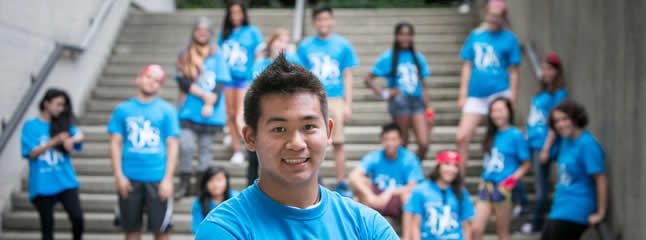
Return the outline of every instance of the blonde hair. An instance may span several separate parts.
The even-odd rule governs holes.
[[[277,28],[272,34],[266,45],[266,47],[264,53],[265,53],[267,57],[271,57],[273,54],[271,47],[276,40],[282,36],[285,35],[289,37],[289,32],[287,29],[281,28]]]

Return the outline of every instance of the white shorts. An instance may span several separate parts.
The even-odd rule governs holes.
[[[462,113],[475,114],[483,115],[487,115],[489,110],[489,105],[496,99],[500,97],[507,98],[507,99],[511,98],[511,90],[504,90],[506,91],[499,92],[486,97],[479,98],[475,97],[468,97],[462,110]]]

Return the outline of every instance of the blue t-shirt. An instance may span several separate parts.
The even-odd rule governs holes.
[[[203,117],[201,111],[204,104],[201,98],[189,93],[188,93],[184,102],[184,103],[179,112],[179,118],[182,120],[189,120],[193,122],[201,124],[223,126],[226,122],[226,118],[225,99],[223,94],[218,94],[218,99],[216,103],[213,107],[213,113],[208,117]],[[225,84],[231,82],[230,72],[220,51],[218,51],[203,62],[203,70],[199,76],[195,83],[201,90],[211,92],[215,89],[217,84]]]
[[[527,123],[527,137],[530,148],[537,150],[541,150],[547,137],[549,130],[548,120],[551,110],[557,106],[561,102],[566,99],[568,95],[567,90],[562,88],[555,91],[553,94],[548,91],[543,91],[539,93],[532,98],[530,110]]]
[[[516,36],[510,30],[503,30],[495,32],[479,29],[475,29],[468,37],[461,51],[460,56],[464,60],[472,63],[472,71],[468,89],[468,96],[482,98],[509,89],[509,74],[507,68],[513,65],[519,65],[521,62],[521,50]]]
[[[23,157],[29,159],[29,199],[31,200],[37,196],[49,196],[57,194],[65,190],[77,188],[79,185],[75,172],[72,166],[69,154],[65,154],[53,148],[48,149],[35,158],[28,158],[29,153],[40,146],[48,144],[50,140],[50,133],[49,135],[50,124],[37,117],[25,122],[22,128],[21,137],[21,152]],[[74,126],[71,126],[69,130],[69,134],[72,138],[81,132]],[[81,151],[82,144],[78,143],[73,147],[77,151]]]
[[[413,55],[410,50],[406,50],[398,52],[397,74],[395,78],[392,77],[392,68],[393,50],[388,50],[383,53],[380,56],[372,69],[372,73],[376,76],[386,78],[388,88],[398,88],[404,96],[411,96],[422,97],[422,83],[423,79],[419,79],[419,72],[414,62]],[[421,74],[423,78],[428,77],[431,75],[426,61],[424,57],[420,52],[416,52],[416,57],[420,66]]]
[[[164,178],[166,167],[166,138],[179,136],[180,132],[177,114],[173,106],[160,98],[156,98],[149,102],[143,102],[134,97],[119,104],[115,109],[107,126],[109,134],[117,134],[123,136],[122,161],[122,169],[125,176],[129,179],[142,182],[159,182]]]
[[[461,190],[461,199],[460,201],[450,188],[442,189],[434,182],[430,180],[426,180],[414,187],[409,199],[402,210],[422,217],[420,232],[421,239],[428,240],[439,240],[450,239],[461,240],[464,238],[463,233],[462,222],[471,220],[474,216],[474,206],[470,199],[468,191],[463,187]]]
[[[598,174],[605,173],[604,153],[600,145],[594,137],[587,131],[583,131],[581,135],[573,140],[569,138],[562,138],[561,141],[557,160],[558,168],[558,181],[555,188],[553,203],[548,219],[573,221],[582,224],[588,224],[588,216],[597,211],[596,190],[596,184],[593,175]]]
[[[399,147],[397,157],[397,159],[391,160],[387,158],[384,150],[376,150],[369,153],[360,160],[359,167],[364,170],[366,174],[371,180],[381,191],[392,190],[406,185],[411,182],[418,182],[424,179],[422,167],[421,169],[419,158],[412,152],[403,147]]]
[[[495,133],[494,139],[491,151],[485,154],[485,162],[482,177],[485,181],[490,181],[498,184],[510,176],[519,168],[522,163],[530,158],[529,148],[522,131],[515,127],[508,127],[510,128]]]
[[[399,239],[389,223],[377,212],[348,198],[342,197],[338,193],[332,192],[323,187],[319,187],[320,191],[320,200],[319,204],[307,209],[299,209],[278,203],[268,197],[255,183],[234,198],[228,200],[221,204],[207,216],[200,226],[196,238],[197,240],[260,239]]]
[[[258,60],[254,63],[253,78],[254,79],[264,71],[274,60],[271,59],[266,57],[262,57],[264,58]],[[300,62],[297,55],[293,52],[286,52],[285,54],[285,58],[291,63],[296,64],[300,64]]]
[[[192,209],[192,217],[191,230],[193,234],[197,233],[200,224],[204,219],[204,215],[202,211],[202,205],[199,198],[200,197],[196,197],[193,202]],[[234,190],[230,190],[229,193],[229,197],[232,198],[238,195],[239,193],[238,191]],[[213,209],[218,205],[217,203],[213,201],[209,201],[209,209]]]
[[[236,80],[243,80],[248,81],[252,79],[253,67],[256,54],[256,50],[263,41],[262,33],[254,26],[248,25],[247,26],[243,26],[233,30],[233,31],[227,39],[222,39],[222,32],[218,36],[218,44],[224,55],[231,72],[231,77]]]
[[[322,39],[317,36],[312,36],[303,40],[298,48],[297,53],[300,61],[303,66],[314,74],[323,84],[329,98],[342,98],[344,95],[344,86],[343,73],[345,69],[357,67],[359,64],[359,60],[350,42],[344,38],[337,34],[333,34],[326,39]]]

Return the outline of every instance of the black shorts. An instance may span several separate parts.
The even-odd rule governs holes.
[[[172,222],[171,222],[173,207],[172,197],[163,202],[160,198],[158,188],[160,183],[151,183],[131,181],[132,189],[126,198],[119,197],[118,206],[115,208],[116,214],[115,224],[126,232],[134,232],[141,231],[143,223],[143,212],[146,211],[148,222],[148,231],[155,233],[167,233],[171,228]]]

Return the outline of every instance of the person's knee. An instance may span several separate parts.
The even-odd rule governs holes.
[[[191,142],[187,141],[183,141],[180,145],[179,143],[179,148],[182,154],[182,155],[187,154],[192,154],[195,149],[195,144]]]
[[[472,135],[463,131],[458,131],[458,133],[456,135],[456,142],[459,146],[462,145],[469,144],[470,140],[471,142]]]

